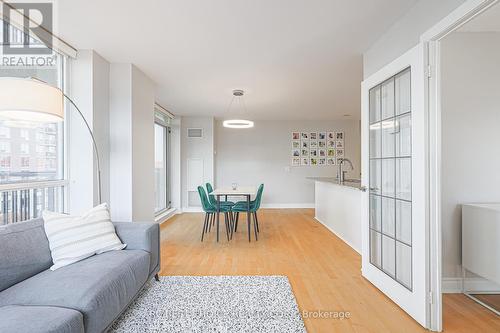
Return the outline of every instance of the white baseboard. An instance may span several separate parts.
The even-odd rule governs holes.
[[[170,209],[161,215],[157,217],[156,217],[155,221],[160,224],[164,223],[165,222],[174,216],[181,213],[178,209],[174,208],[172,208]]]
[[[499,286],[493,282],[483,278],[477,277],[467,278],[466,281],[467,290],[470,291],[485,292],[489,291],[494,292],[499,292]],[[461,277],[450,277],[452,278],[442,277],[442,293],[462,293],[463,291],[462,286],[463,282]]]
[[[203,207],[183,207],[181,213],[200,213],[204,212],[202,208]]]
[[[359,254],[361,255],[361,254],[360,250],[355,247],[336,232],[323,222],[315,216],[315,220],[317,221],[325,227],[331,232],[339,238],[345,243],[349,246]]]
[[[272,204],[262,204],[260,208],[280,209],[300,209],[311,208],[315,208],[315,204],[313,203],[306,203],[278,204],[274,204],[270,203]],[[183,207],[181,212],[179,213],[184,213],[203,212],[203,209],[200,207]]]
[[[262,204],[261,207],[264,208],[283,209],[294,209],[315,208],[315,203],[297,203],[283,204],[275,203],[277,204],[270,203],[268,204]]]
[[[462,278],[444,278],[443,276],[442,281],[442,293],[462,293]]]

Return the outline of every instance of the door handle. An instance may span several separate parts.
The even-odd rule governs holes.
[[[361,186],[360,189],[362,192],[366,192],[367,191],[367,187],[365,186]]]

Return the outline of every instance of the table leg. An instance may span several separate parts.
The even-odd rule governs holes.
[[[247,195],[247,221],[248,233],[248,237],[249,243],[251,240],[251,230],[250,226],[251,222],[250,215],[250,195]]]
[[[220,195],[218,195],[216,196],[217,200],[217,213],[216,220],[217,238],[217,242],[219,242],[219,222],[220,204]]]

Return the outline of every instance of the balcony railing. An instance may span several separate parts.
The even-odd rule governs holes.
[[[56,181],[38,182],[18,184],[8,184],[0,185],[0,225],[8,224],[28,220],[33,218],[40,217],[43,210],[47,210],[59,212],[64,212],[64,201],[65,189],[69,181],[63,180],[61,181]]]

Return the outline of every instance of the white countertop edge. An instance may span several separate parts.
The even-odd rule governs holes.
[[[361,189],[361,183],[353,182],[351,182],[339,183],[337,179],[333,177],[307,177],[307,179],[312,180],[316,182],[328,183],[334,185],[344,188],[346,188],[360,191]]]
[[[470,207],[486,209],[497,211],[500,211],[500,203],[497,203],[494,202],[490,203],[468,203],[462,204],[462,207],[466,207],[464,206]]]

